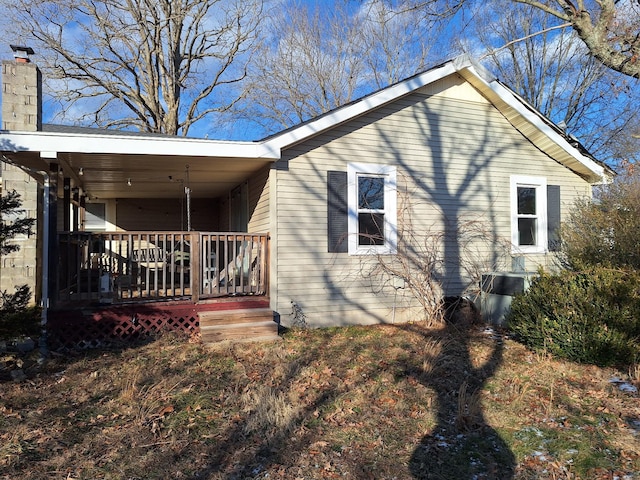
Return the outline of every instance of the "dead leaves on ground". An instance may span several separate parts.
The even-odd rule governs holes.
[[[460,405],[461,388],[446,377],[460,371],[458,339],[438,330],[422,330],[414,325],[410,330],[389,326],[294,332],[277,344],[229,346],[211,351],[192,344],[154,344],[120,352],[109,352],[66,360],[20,384],[4,383],[0,392],[0,465],[15,478],[48,478],[50,472],[62,472],[55,478],[132,478],[140,471],[166,478],[212,471],[210,478],[235,478],[219,472],[231,472],[239,478],[322,478],[412,478],[406,464],[421,438],[432,433],[438,422],[439,402],[452,401],[452,408],[470,417],[460,417],[460,429],[473,431],[482,420],[502,432],[516,432],[528,426],[544,429],[557,437],[579,435],[601,439],[611,450],[612,468],[594,467],[589,474],[601,478],[640,469],[637,447],[638,431],[628,425],[640,416],[638,398],[615,390],[608,382],[611,371],[579,366],[532,354],[514,342],[506,341],[503,362],[480,391],[469,386]],[[518,478],[579,478],[575,466],[547,452],[544,459],[527,449],[518,452]],[[469,368],[481,368],[491,356],[493,340],[480,334],[467,338]],[[512,437],[510,447],[515,451],[524,446]],[[452,392],[437,392],[451,384],[458,387]]]

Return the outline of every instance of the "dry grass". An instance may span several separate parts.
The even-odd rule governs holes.
[[[254,478],[313,479],[336,478],[363,479],[584,479],[639,478],[640,407],[637,394],[622,391],[608,380],[614,375],[638,383],[638,366],[623,372],[562,362],[529,352],[520,345],[479,328],[462,325],[434,328],[412,325],[290,331],[278,343],[225,345],[208,348],[168,335],[151,344],[110,351],[95,351],[52,360],[43,370],[25,360],[27,381],[12,383],[5,371],[0,377],[0,479],[239,479]]]
[[[292,392],[286,393],[265,385],[259,385],[255,387],[250,387],[241,395],[242,411],[247,415],[243,431],[245,434],[260,433],[273,429],[279,432],[285,433],[289,433],[296,423],[300,406]]]
[[[460,432],[467,432],[479,428],[482,423],[482,410],[481,397],[478,391],[468,392],[469,387],[466,381],[463,381],[458,392],[458,409],[455,421],[456,429]]]

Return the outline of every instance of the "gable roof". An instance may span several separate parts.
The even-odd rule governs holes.
[[[557,161],[591,182],[595,183],[605,181],[613,175],[613,171],[604,164],[593,157],[579,141],[565,133],[550,120],[538,111],[523,98],[493,76],[483,67],[464,55],[385,88],[272,136],[267,137],[264,141],[270,155],[279,155],[282,150],[308,139],[410,94],[427,85],[457,73],[475,88],[504,115],[509,122],[538,148]]]
[[[215,195],[249,172],[281,158],[282,151],[288,148],[408,95],[427,85],[457,73],[493,104],[516,129],[543,152],[592,183],[606,181],[613,173],[607,166],[593,158],[579,142],[566,134],[513,91],[468,57],[464,56],[444,63],[288,129],[259,141],[222,141],[89,128],[56,126],[49,125],[36,132],[19,131],[0,132],[0,151],[4,152],[15,162],[37,170],[45,170],[48,158],[57,158],[78,184],[86,184],[90,193],[99,192],[103,198],[127,195],[147,195],[143,188],[134,190],[121,187],[139,172],[158,175],[161,171],[164,178],[176,178],[190,165],[201,171],[200,195]],[[100,169],[107,174],[99,177],[90,185],[88,177],[79,178],[79,168]],[[204,173],[215,169],[225,172],[225,176]]]

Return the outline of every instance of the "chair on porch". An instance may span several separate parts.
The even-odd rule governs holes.
[[[174,246],[173,251],[168,254],[168,273],[171,278],[172,276],[170,283],[174,283],[180,285],[188,285],[190,281],[191,253],[191,247],[188,241],[180,241]]]
[[[221,271],[219,277],[220,286],[230,287],[241,286],[248,286],[252,275],[255,271],[258,259],[257,256],[257,246],[249,241],[243,241],[238,246],[233,258]]]
[[[129,283],[132,285],[139,284],[149,289],[154,290],[160,286],[155,283],[160,282],[167,264],[167,251],[151,242],[145,241],[140,241],[135,244],[131,254],[131,261],[135,275],[131,275],[122,279],[123,284]]]

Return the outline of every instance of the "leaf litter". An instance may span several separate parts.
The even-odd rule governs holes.
[[[619,388],[636,381],[615,370],[573,364],[530,352],[495,329],[469,327],[429,329],[418,323],[408,325],[291,330],[278,343],[225,345],[209,348],[169,334],[150,344],[57,356],[41,368],[30,367],[28,358],[23,359],[28,378],[20,383],[4,379],[0,388],[0,479],[33,478],[119,479],[124,478],[255,479],[392,478],[636,479],[640,470],[639,446],[640,412],[637,389]],[[501,476],[500,462],[512,462],[509,477]]]

